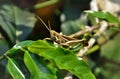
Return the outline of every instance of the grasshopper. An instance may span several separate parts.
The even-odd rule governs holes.
[[[50,33],[50,38],[45,38],[45,40],[51,40],[53,41],[59,45],[63,47],[70,47],[70,46],[76,45],[78,43],[82,42],[83,44],[86,43],[85,41],[86,41],[85,39],[81,39],[81,40],[74,38],[70,36],[67,36],[60,33],[59,33],[53,30],[52,31],[50,26],[50,22],[48,21],[48,26],[45,23],[39,16],[36,17],[41,21]],[[49,27],[48,27],[49,26]]]

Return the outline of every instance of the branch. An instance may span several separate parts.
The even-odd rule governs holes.
[[[88,49],[92,47],[96,41],[105,30],[107,29],[108,25],[106,21],[102,21],[100,25],[100,29],[99,30],[88,42],[89,45],[88,46],[83,48],[84,49],[81,49],[77,55],[78,56],[83,57],[86,53],[88,50]]]
[[[100,27],[98,26],[93,26],[91,27],[90,27],[84,30],[78,32],[71,35],[70,36],[70,37],[75,38],[79,36],[84,34],[85,33],[91,32],[96,29]]]

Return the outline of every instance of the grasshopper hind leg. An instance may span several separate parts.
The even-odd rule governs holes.
[[[47,41],[48,42],[52,42],[54,41],[50,38],[44,38],[43,40]]]

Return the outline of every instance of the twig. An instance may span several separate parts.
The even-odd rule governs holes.
[[[73,79],[72,76],[72,74],[68,72],[66,76],[65,75],[64,79]]]
[[[0,37],[0,40],[3,40],[3,37]]]
[[[90,2],[90,8],[92,11],[99,11],[98,4],[97,4],[97,0],[93,0]],[[95,18],[92,18],[92,20],[94,20],[94,23],[93,24],[95,23],[99,23],[99,19],[95,17]],[[91,24],[92,24],[92,23]]]
[[[3,40],[4,38],[0,33],[0,40]]]
[[[98,11],[97,1],[96,0],[92,0],[90,3],[91,10],[96,11]]]
[[[75,38],[86,33],[91,32],[96,29],[100,27],[98,26],[93,26],[91,27],[90,27],[84,30],[78,32],[71,35],[70,36],[70,37]]]

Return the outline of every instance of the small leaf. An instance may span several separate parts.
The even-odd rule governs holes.
[[[56,76],[52,74],[44,72],[41,71],[32,58],[28,52],[28,51],[25,50],[24,59],[25,64],[30,72],[31,74],[31,79],[56,79]]]
[[[90,70],[89,66],[82,60],[81,60],[74,54],[70,51],[59,47],[55,47],[51,45],[44,41],[40,40],[39,40],[35,42],[29,46],[28,45],[28,50],[33,53],[37,54],[44,57],[44,58],[49,60],[53,60],[60,69],[65,69],[67,70],[78,77],[78,78],[83,79],[95,79],[95,78],[91,71]]]
[[[14,79],[25,79],[25,76],[23,74],[15,64],[12,60],[11,58],[7,57],[8,59],[7,69],[8,69],[13,78]]]
[[[106,20],[109,22],[118,24],[119,26],[120,24],[120,23],[117,18],[110,13],[108,12],[98,11],[100,12],[94,11],[84,11],[87,13],[95,17]]]

